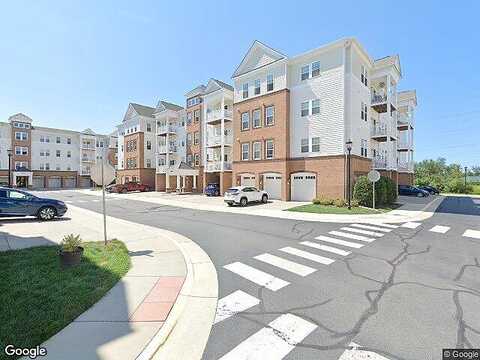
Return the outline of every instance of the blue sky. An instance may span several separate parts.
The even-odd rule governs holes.
[[[294,55],[346,36],[356,36],[373,58],[399,53],[404,74],[401,89],[416,88],[419,103],[416,119],[416,159],[446,157],[448,161],[469,165],[480,164],[480,74],[478,65],[480,28],[479,24],[480,2],[461,2],[407,1],[398,2],[370,1],[360,3],[356,1],[313,2],[221,1],[202,1],[11,1],[3,3],[0,18],[0,121],[6,121],[11,114],[22,112],[33,118],[36,124],[80,130],[89,127],[99,132],[110,132],[122,119],[129,101],[153,106],[159,98],[183,104],[185,92],[213,77],[229,82],[232,73],[253,41],[257,39],[289,55]]]

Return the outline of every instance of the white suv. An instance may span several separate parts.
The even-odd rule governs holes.
[[[268,199],[268,195],[266,191],[259,190],[254,187],[250,186],[236,186],[238,187],[233,187],[227,190],[224,195],[224,200],[229,206],[233,206],[235,204],[239,204],[242,206],[246,206],[250,202],[258,202],[267,203]]]

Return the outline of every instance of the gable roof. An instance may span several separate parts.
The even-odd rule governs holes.
[[[87,128],[82,131],[81,132],[82,134],[89,135],[96,135],[94,131],[92,129],[88,128]]]
[[[139,115],[143,116],[152,117],[153,113],[155,110],[154,108],[147,106],[135,103],[130,103],[130,104],[134,109],[137,113]]]
[[[203,95],[204,92],[206,88],[206,86],[202,84],[198,86],[186,93],[185,96],[186,98],[190,98],[194,97],[198,95]]]
[[[157,103],[157,105],[155,111],[155,113],[158,113],[167,110],[178,111],[183,109],[183,107],[172,103],[161,100]]]
[[[283,59],[287,58],[287,56],[276,50],[268,46],[257,40],[255,40],[238,66],[232,76],[234,78],[247,73],[253,70],[266,66]]]
[[[224,89],[226,89],[232,91],[234,90],[233,86],[232,86],[221,81],[213,78],[211,78],[208,83],[204,92],[204,94],[208,94],[223,88]]]
[[[18,113],[9,117],[8,121],[10,122],[15,121],[30,123],[32,123],[32,119],[24,114],[22,113]]]
[[[399,55],[397,53],[396,55],[392,55],[386,56],[382,58],[376,59],[374,61],[374,67],[381,67],[394,66],[400,75],[401,76],[403,75],[402,74]]]

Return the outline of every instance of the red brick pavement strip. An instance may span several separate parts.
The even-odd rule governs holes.
[[[160,277],[158,281],[132,315],[129,320],[131,322],[164,322],[167,318],[182,288],[185,277],[174,276],[170,277]]]

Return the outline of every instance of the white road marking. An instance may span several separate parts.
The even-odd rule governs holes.
[[[359,229],[348,227],[342,227],[341,230],[348,231],[356,233],[378,237],[381,237],[385,235],[382,233],[372,231],[368,230]]]
[[[74,202],[67,200],[65,201],[64,202],[68,204],[72,204]]]
[[[381,226],[388,228],[395,229],[399,227],[398,225],[394,225],[385,223],[373,223],[370,225]]]
[[[329,234],[356,240],[368,242],[372,242],[376,240],[375,239],[366,237],[365,236],[357,235],[339,231],[330,231]]]
[[[238,290],[218,300],[217,308],[216,313],[214,324],[222,321],[240,312],[242,312],[250,308],[259,304],[260,300],[240,290]]]
[[[350,254],[351,252],[340,249],[333,247],[316,243],[308,241],[303,241],[305,242],[300,242],[301,245],[303,245],[325,251],[337,254],[342,256],[346,256]]]
[[[464,233],[463,236],[468,237],[480,239],[480,231],[476,230],[467,229]]]
[[[306,276],[318,270],[298,263],[266,253],[253,257],[256,259],[285,270],[296,274],[302,276]]]
[[[292,351],[298,343],[302,342],[305,338],[317,328],[316,325],[292,314],[284,314],[275,319],[266,327],[260,330],[242,342],[229,352],[220,358],[220,360],[263,360],[267,359],[272,360],[282,359]]]
[[[231,271],[244,278],[268,289],[274,291],[276,291],[290,284],[289,282],[282,280],[262,271],[256,269],[240,262],[235,262],[224,266],[224,268]]]
[[[84,200],[76,200],[76,202],[81,203],[85,203],[89,201]]]
[[[319,240],[332,243],[339,245],[346,246],[344,247],[358,248],[356,249],[363,247],[363,244],[360,244],[346,241],[330,237],[321,235],[314,238],[317,240]]]
[[[344,352],[338,360],[367,360],[365,359],[372,360],[390,360],[376,353],[369,351],[361,350],[357,348],[361,347],[361,346],[353,342],[352,342],[348,345],[352,347],[352,349],[346,350]]]
[[[326,265],[328,265],[334,262],[335,260],[308,252],[300,250],[295,248],[289,247],[285,247],[278,250],[294,255],[313,261],[319,263]]]
[[[407,228],[414,229],[416,229],[419,225],[420,227],[421,223],[413,222],[407,222],[400,226]]]
[[[390,229],[385,229],[378,226],[374,226],[362,224],[351,224],[350,226],[356,227],[359,228],[367,229],[371,230],[380,231],[387,233],[393,231]]]
[[[441,233],[443,234],[450,230],[450,227],[446,226],[443,226],[437,225],[433,227],[428,231],[439,233]]]

